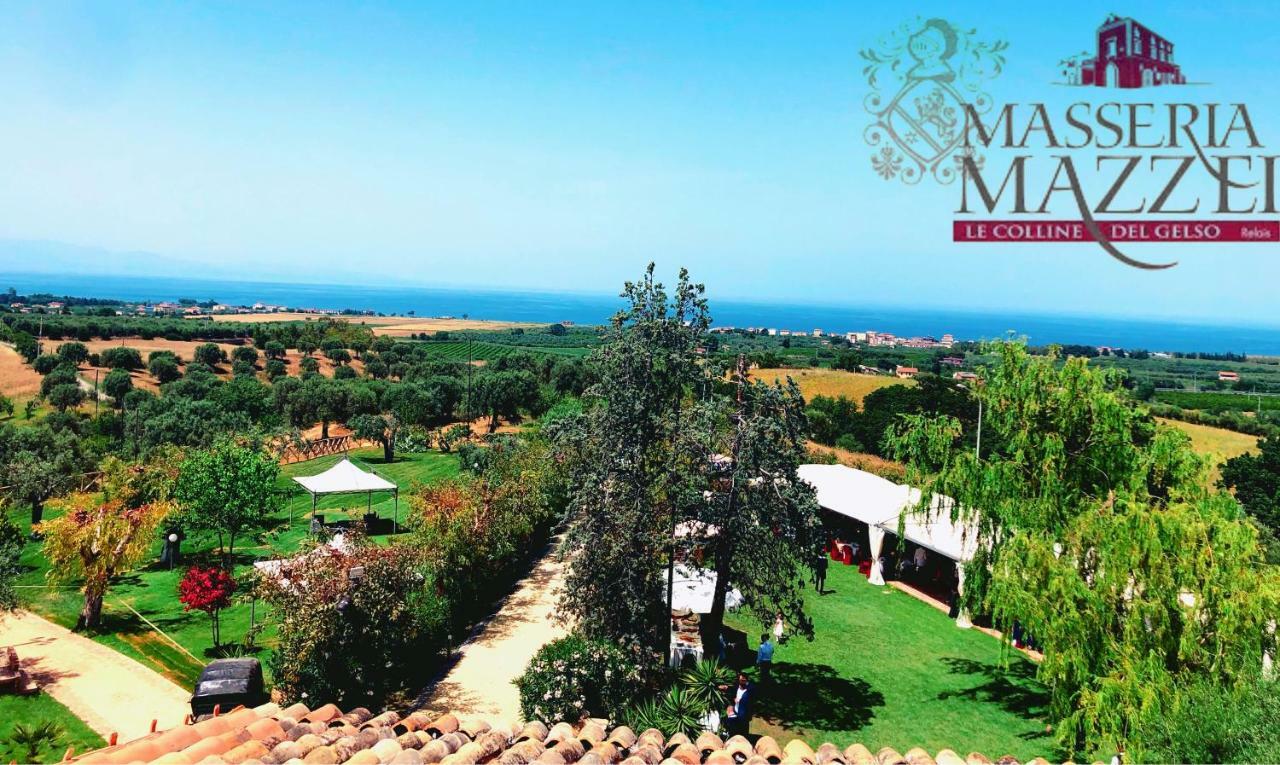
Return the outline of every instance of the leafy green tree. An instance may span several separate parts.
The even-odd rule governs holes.
[[[89,352],[87,346],[80,342],[65,342],[58,349],[58,357],[62,360],[66,361],[76,366],[83,364],[89,358]]]
[[[45,375],[41,382],[41,395],[47,398],[55,387],[65,385],[78,385],[78,378],[76,369],[68,364],[61,364]]]
[[[565,418],[549,429],[569,470],[570,562],[560,608],[578,621],[586,637],[661,653],[670,638],[663,574],[671,558],[672,530],[676,518],[702,501],[702,465],[678,447],[686,392],[700,387],[705,371],[697,352],[709,324],[703,286],[692,283],[683,269],[672,297],[654,278],[652,263],[639,283],[628,282],[622,294],[628,305],[615,316],[601,343],[588,358],[596,383],[583,394],[588,405],[580,416]]]
[[[31,509],[31,522],[33,526],[42,521],[44,504],[50,499],[73,489],[79,476],[92,468],[93,460],[74,433],[67,431],[56,432],[45,426],[15,428],[6,424],[0,432],[0,482],[6,486],[6,493],[11,502],[28,504]]]
[[[113,579],[139,563],[150,551],[157,529],[172,510],[170,496],[176,471],[176,452],[153,456],[143,463],[132,464],[110,457],[103,464],[102,492],[80,492],[66,498],[64,512],[55,519],[41,523],[37,528],[45,538],[43,552],[50,564],[48,578],[54,582],[80,579],[85,600],[75,628],[93,628],[99,626],[105,594]]]
[[[171,355],[153,357],[148,364],[148,372],[162,385],[178,379],[182,376],[176,358]]]
[[[797,386],[790,380],[786,387],[747,381],[745,360],[741,360],[736,376],[738,399],[729,413],[724,403],[714,401],[713,417],[701,422],[708,436],[700,435],[698,426],[687,430],[696,435],[691,448],[710,469],[708,500],[699,506],[697,528],[718,530],[712,537],[696,540],[714,551],[714,566],[717,576],[712,608],[706,619],[708,635],[719,635],[723,620],[726,597],[730,585],[737,587],[762,623],[771,624],[774,614],[781,612],[803,633],[813,634],[803,610],[804,569],[820,541],[819,513],[813,487],[796,478],[798,466],[807,459],[807,424],[803,413],[805,404]],[[726,413],[730,424],[727,430],[720,425]]]
[[[13,400],[9,397],[1,393],[0,394],[0,418],[9,418],[14,414],[15,408]]]
[[[115,408],[122,408],[124,404],[126,395],[133,389],[133,381],[128,371],[121,369],[113,369],[103,378],[102,389],[106,394],[112,398]]]
[[[196,347],[193,353],[193,358],[197,363],[204,364],[212,368],[215,368],[226,360],[226,355],[222,348],[214,343],[205,343]]]
[[[1280,682],[1261,680],[1227,692],[1213,683],[1201,681],[1179,687],[1172,702],[1150,721],[1149,742],[1142,754],[1145,761],[1172,763],[1249,763],[1280,762]]]
[[[381,708],[398,695],[419,691],[436,662],[426,660],[438,654],[443,641],[438,619],[439,605],[423,585],[419,551],[411,545],[380,546],[350,536],[355,548],[349,556],[305,555],[288,562],[290,579],[261,579],[257,592],[279,616],[278,647],[271,655],[272,674],[277,687],[289,698],[326,698],[343,705]],[[303,588],[289,583],[298,581],[309,583]]]
[[[496,431],[501,416],[513,421],[518,420],[521,410],[536,406],[540,398],[540,391],[536,377],[528,371],[518,370],[486,372],[476,377],[472,387],[472,396],[473,408],[489,417],[489,432]]]
[[[118,346],[103,350],[100,354],[100,360],[103,365],[112,369],[138,370],[143,368],[142,356],[137,349],[125,346]]]
[[[72,383],[55,385],[45,398],[61,413],[77,407],[84,402],[86,396],[84,391],[78,384]]]
[[[14,585],[23,568],[20,562],[25,543],[22,533],[18,526],[8,519],[7,507],[0,507],[0,615],[15,608],[18,603],[16,591]]]
[[[50,354],[42,354],[34,359],[32,363],[32,367],[38,374],[47,375],[55,369],[64,364],[70,365],[74,367],[74,364],[63,359],[56,355]]]
[[[209,449],[193,451],[182,461],[176,487],[175,497],[181,510],[181,521],[187,529],[213,532],[223,553],[223,566],[229,569],[232,564],[236,537],[261,524],[263,520],[278,504],[274,489],[279,472],[278,463],[260,447],[224,438]]]
[[[266,363],[264,368],[268,378],[273,380],[287,375],[287,368],[284,362],[277,358],[270,358]]]
[[[350,387],[341,381],[316,375],[305,380],[297,395],[307,398],[307,406],[313,408],[315,419],[321,423],[321,438],[329,438],[329,423],[343,421],[350,415]]]
[[[259,359],[259,353],[254,347],[247,345],[242,345],[235,348],[232,353],[232,359],[236,362],[241,362],[252,367],[256,365]]]
[[[908,482],[922,487],[921,513],[944,512],[970,527],[975,556],[965,567],[965,604],[988,613],[1006,632],[1016,621],[1045,649],[1036,673],[1050,690],[1050,711],[1063,746],[1071,753],[1115,748],[1141,754],[1150,739],[1149,721],[1175,699],[1178,685],[1203,679],[1225,690],[1259,676],[1263,650],[1274,650],[1275,636],[1266,626],[1280,608],[1280,577],[1261,563],[1257,535],[1231,498],[1203,488],[1204,466],[1180,432],[1157,425],[1134,404],[1114,373],[1089,367],[1086,359],[1030,355],[1021,343],[1001,343],[992,348],[997,360],[975,392],[985,405],[982,455],[960,439],[961,428],[955,418],[904,414],[889,440],[897,456],[908,463]],[[939,510],[929,509],[935,496],[953,498]]]
[[[1268,543],[1268,558],[1271,563],[1280,563],[1280,434],[1261,439],[1257,454],[1245,454],[1226,460],[1221,469],[1220,487],[1232,490],[1236,498],[1262,529]]]
[[[267,342],[264,347],[264,352],[268,359],[282,360],[286,357],[287,350],[284,344],[280,341],[276,340],[272,340]]]

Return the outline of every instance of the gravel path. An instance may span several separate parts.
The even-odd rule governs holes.
[[[181,724],[189,709],[190,693],[129,657],[26,611],[17,611],[0,618],[0,646],[15,646],[24,669],[37,681],[41,688],[106,739],[115,731],[123,742],[149,733],[153,719],[160,730]]]
[[[555,605],[564,577],[563,563],[553,550],[544,557],[504,602],[501,608],[478,635],[459,648],[459,656],[453,667],[426,695],[424,708],[442,711],[447,710],[492,720],[509,721],[521,719],[518,692],[512,682],[523,670],[538,648],[550,641],[567,634],[567,629],[555,620]]]

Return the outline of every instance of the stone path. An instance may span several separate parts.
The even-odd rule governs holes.
[[[153,719],[160,730],[181,724],[189,708],[190,693],[152,670],[108,647],[70,631],[29,612],[17,611],[0,618],[0,646],[14,646],[23,667],[41,688],[105,738],[117,732],[121,741],[131,740],[149,733]]]
[[[497,721],[521,720],[517,688],[511,683],[523,670],[536,651],[547,642],[567,634],[567,629],[555,620],[555,604],[564,579],[563,563],[554,550],[544,557],[504,602],[501,608],[480,633],[459,649],[459,657],[452,668],[426,695],[424,708],[440,711],[447,710]]]

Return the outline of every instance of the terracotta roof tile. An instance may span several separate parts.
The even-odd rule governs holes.
[[[270,703],[253,709],[238,708],[225,714],[83,755],[78,762],[103,764],[149,762],[194,765],[457,765],[476,763],[506,765],[762,765],[785,762],[818,765],[992,765],[993,760],[977,752],[963,758],[948,748],[933,754],[917,746],[902,754],[888,746],[874,753],[857,742],[842,749],[830,741],[815,747],[797,738],[782,744],[768,735],[752,740],[738,734],[723,740],[713,733],[702,733],[693,740],[681,733],[667,738],[654,729],[637,732],[626,726],[610,727],[605,720],[589,720],[577,725],[564,722],[495,725],[482,719],[418,711],[403,716],[393,710],[376,714],[359,706],[345,712],[330,703],[312,710],[299,703],[285,708]],[[1000,765],[1017,765],[1016,759],[1006,756],[995,761]],[[1049,765],[1039,757],[1027,765]]]

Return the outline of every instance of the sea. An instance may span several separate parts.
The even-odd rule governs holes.
[[[953,335],[958,340],[979,340],[1023,336],[1032,344],[1080,344],[1155,351],[1228,352],[1280,356],[1280,327],[1219,324],[1165,320],[992,311],[981,312],[847,304],[791,303],[721,299],[709,296],[714,326],[760,327],[833,333],[873,330],[909,337]],[[40,292],[83,297],[116,298],[127,301],[210,300],[232,305],[272,304],[300,308],[369,311],[388,315],[445,316],[528,322],[572,322],[578,325],[604,324],[623,305],[618,295],[544,291],[510,291],[455,287],[401,287],[72,274],[0,273],[0,292],[12,287],[21,294]]]

